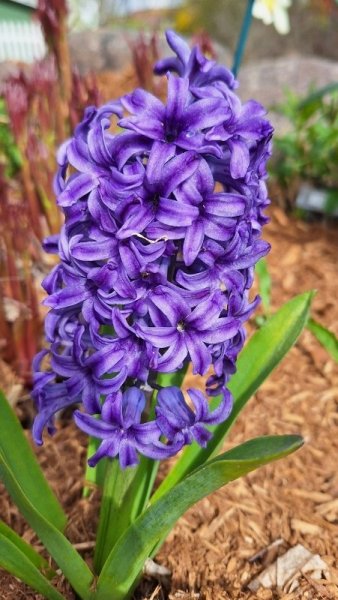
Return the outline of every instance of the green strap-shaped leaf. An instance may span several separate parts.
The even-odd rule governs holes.
[[[41,469],[30,445],[16,416],[8,403],[6,398],[0,389],[0,421],[2,425],[0,435],[0,450],[5,461],[13,473],[21,488],[36,508],[44,517],[52,522],[54,526],[60,530],[64,529],[66,522],[66,516],[56,497],[52,491]]]
[[[35,549],[18,535],[17,535],[15,531],[8,526],[2,521],[0,521],[0,535],[7,538],[11,543],[15,545],[20,552],[24,554],[27,558],[39,571],[43,571],[44,575],[50,579],[55,576],[55,572],[49,565],[47,560],[42,557]]]
[[[338,339],[333,333],[311,317],[308,322],[307,327],[331,356],[334,360],[338,362]]]
[[[25,492],[22,488],[15,475],[7,463],[3,454],[0,450],[0,477],[3,482],[13,501],[29,524],[39,537],[51,555],[82,600],[88,600],[90,596],[89,590],[93,579],[93,575],[88,566],[64,535],[48,520],[36,508],[34,502]]]
[[[268,320],[261,329],[253,335],[239,356],[237,363],[237,371],[230,381],[229,386],[234,398],[234,404],[232,412],[227,421],[213,428],[213,436],[206,449],[202,448],[195,443],[187,447],[178,461],[152,497],[152,501],[157,499],[186,475],[214,455],[221,446],[225,437],[250,398],[287,353],[294,344],[307,322],[310,306],[314,293],[309,292],[296,297],[284,305],[272,316]]]
[[[93,592],[92,600],[125,600],[129,597],[146,560],[159,540],[163,541],[175,523],[184,512],[202,498],[218,489],[227,483],[244,475],[260,466],[283,457],[298,449],[303,444],[302,437],[290,435],[291,436],[269,436],[251,440],[227,452],[203,465],[166,493],[150,507],[133,523],[119,540],[110,554],[103,568],[97,584],[96,592]]]
[[[7,537],[0,533],[0,567],[1,567],[28,585],[36,591],[44,596],[48,600],[64,600],[64,596],[61,595],[41,573],[35,564],[30,561],[25,553],[21,552],[17,545],[16,545]]]

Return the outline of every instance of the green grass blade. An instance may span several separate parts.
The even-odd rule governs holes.
[[[66,516],[62,508],[44,476],[39,464],[18,420],[16,416],[8,403],[6,398],[0,389],[0,421],[2,424],[0,436],[0,450],[5,460],[24,492],[37,509],[44,517],[52,522],[54,526],[60,530],[64,529],[66,522]]]
[[[21,552],[17,545],[16,545],[7,537],[0,532],[0,567],[4,569],[28,585],[48,600],[64,600],[64,596],[60,594],[42,574],[36,566],[30,561],[25,553]]]
[[[49,565],[47,560],[42,557],[31,545],[26,542],[12,529],[8,526],[2,521],[0,521],[0,535],[7,538],[11,543],[15,545],[20,552],[24,554],[27,558],[38,570],[43,572],[45,576],[46,576],[50,579],[55,576],[55,572]]]
[[[92,594],[94,600],[125,600],[130,597],[131,592],[139,577],[145,561],[159,540],[163,541],[181,515],[194,504],[207,495],[218,489],[227,483],[244,475],[260,466],[281,458],[289,454],[299,448],[303,442],[302,437],[289,435],[291,436],[269,436],[252,440],[233,449],[210,461],[192,473],[165,494],[142,514],[128,529],[116,544],[109,556],[98,579],[96,591]]]
[[[310,292],[297,296],[283,306],[267,320],[263,327],[253,335],[239,356],[237,363],[237,371],[230,381],[229,386],[234,398],[234,406],[231,414],[227,421],[213,428],[213,436],[206,449],[202,448],[195,443],[187,447],[168,475],[156,491],[152,499],[157,499],[186,475],[214,455],[221,446],[226,435],[249,400],[263,382],[283,358],[294,344],[307,322],[311,303],[314,293]]]
[[[338,339],[333,333],[311,317],[308,322],[307,327],[312,334],[314,335],[319,342],[336,362],[338,362]]]
[[[8,464],[1,450],[0,452],[0,477],[3,482],[13,501],[29,524],[36,533],[44,545],[82,600],[89,600],[90,596],[89,590],[93,579],[93,575],[85,562],[67,539],[45,516],[40,513],[36,507],[33,499],[28,496]]]

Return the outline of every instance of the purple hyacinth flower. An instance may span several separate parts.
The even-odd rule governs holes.
[[[54,419],[55,413],[81,400],[80,397],[71,397],[68,393],[66,382],[56,382],[55,373],[42,371],[42,362],[48,355],[48,350],[41,350],[35,357],[33,362],[34,378],[34,389],[32,395],[38,409],[38,413],[34,421],[32,435],[36,444],[42,445],[42,435],[43,429],[47,426],[50,435],[55,432]]]
[[[135,234],[140,233],[155,219],[166,226],[177,226],[177,222],[182,226],[189,226],[196,216],[197,210],[189,204],[178,203],[169,198],[173,191],[193,174],[199,166],[199,157],[194,152],[184,152],[178,156],[174,155],[173,149],[169,144],[154,142],[146,166],[142,188],[130,198],[120,203],[117,213],[123,223],[122,227],[116,232],[116,237],[122,240],[130,237]]]
[[[197,257],[202,247],[205,237],[222,241],[228,241],[234,236],[238,218],[246,213],[247,200],[245,196],[237,193],[222,192],[214,193],[215,182],[211,171],[206,161],[202,160],[198,170],[185,182],[179,188],[176,192],[176,196],[186,203],[190,202],[196,209],[196,214],[191,220],[191,224],[186,227],[183,246],[183,257],[186,265],[190,266]]]
[[[88,434],[103,440],[98,450],[88,461],[90,466],[95,466],[102,457],[114,458],[118,456],[122,469],[139,463],[138,452],[157,460],[169,456],[171,451],[159,442],[160,432],[156,422],[141,423],[141,418],[146,402],[143,392],[139,388],[132,387],[123,392],[118,392],[107,397],[102,407],[100,420],[76,410],[73,417],[77,425]]]
[[[252,142],[254,143],[271,135],[273,130],[270,123],[265,118],[266,112],[263,106],[257,102],[251,100],[242,105],[238,97],[234,95],[232,97],[232,111],[230,111],[229,116],[223,123],[210,129],[206,136],[209,141],[224,141],[230,152],[230,170],[231,176],[235,179],[245,177],[250,164],[250,147]]]
[[[226,90],[236,88],[238,84],[230,70],[212,60],[206,58],[197,46],[190,50],[189,45],[173,31],[169,30],[165,33],[168,44],[177,56],[163,59],[156,63],[154,71],[160,75],[165,74],[169,71],[173,71],[179,74],[179,76],[188,78],[191,86],[195,89],[203,88],[215,82],[223,84]]]
[[[210,411],[208,403],[203,393],[198,390],[190,389],[188,391],[194,410],[188,406],[180,389],[176,387],[168,387],[159,391],[156,412],[156,422],[163,435],[171,442],[175,445],[179,443],[183,446],[187,444],[191,444],[194,440],[200,445],[204,447],[212,436],[211,432],[204,426],[209,425],[214,425],[227,419],[231,411],[232,405],[232,400],[230,392],[225,390],[220,404],[214,411]]]
[[[220,151],[215,143],[205,144],[206,130],[219,124],[224,120],[225,103],[222,98],[206,98],[193,102],[189,88],[189,79],[181,78],[168,74],[168,97],[166,105],[150,93],[139,89],[121,99],[123,105],[132,116],[124,118],[119,121],[120,126],[134,131],[153,140],[158,140],[172,144],[186,150],[193,150],[199,153],[209,153],[219,156]]]
[[[220,317],[223,303],[223,298],[221,292],[216,292],[192,310],[182,296],[170,289],[159,286],[153,292],[152,301],[167,320],[167,324],[153,327],[140,325],[138,330],[140,335],[151,342],[156,347],[163,349],[168,348],[158,360],[158,370],[165,372],[171,372],[180,367],[189,353],[193,366],[194,373],[205,374],[211,362],[211,357],[206,344],[221,343],[235,335],[240,325],[239,320],[226,317]]]

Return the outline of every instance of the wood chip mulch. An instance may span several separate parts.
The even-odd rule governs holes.
[[[338,598],[338,482],[337,467],[338,445],[338,367],[309,332],[305,331],[295,347],[251,401],[232,430],[224,448],[259,435],[290,433],[301,433],[305,439],[305,446],[293,456],[263,468],[229,485],[200,502],[183,517],[171,533],[155,560],[173,571],[170,589],[146,579],[134,596],[138,600],[305,600]],[[273,248],[267,260],[273,282],[272,305],[275,309],[294,295],[313,288],[318,290],[314,303],[313,316],[338,335],[337,274],[338,239],[337,227],[323,223],[312,224],[296,221],[274,207],[267,236]],[[85,437],[66,419],[58,433],[36,452],[47,474],[70,517],[68,535],[90,563],[91,554],[98,514],[98,498],[96,493],[88,500],[81,499],[81,475],[85,458]],[[299,543],[324,560],[329,570],[329,578],[315,579],[308,575],[300,576],[298,588],[291,592],[275,587],[251,592],[246,585],[274,559]],[[26,525],[1,487],[0,516],[28,541],[39,547],[39,541]],[[5,600],[42,600],[39,596],[7,574],[0,572],[0,599]],[[75,597],[60,576],[56,584],[68,600]]]

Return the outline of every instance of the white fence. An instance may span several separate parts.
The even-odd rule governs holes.
[[[46,52],[46,47],[40,25],[35,22],[10,22],[4,21],[0,23],[0,62],[7,60],[19,61],[31,63],[42,58]]]
[[[146,10],[157,9],[167,9],[176,8],[182,4],[182,0],[115,0],[114,4],[114,8],[118,14],[125,15],[129,13]]]

